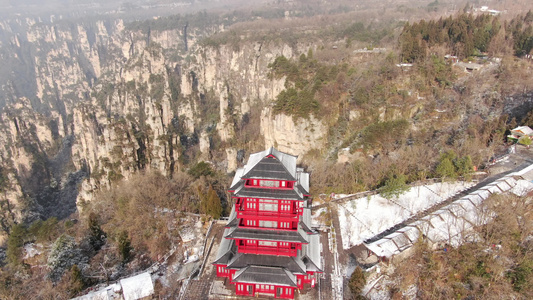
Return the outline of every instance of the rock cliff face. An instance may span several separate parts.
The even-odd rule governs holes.
[[[51,208],[64,201],[69,208],[65,213],[73,212],[75,201],[90,201],[94,190],[106,187],[114,181],[146,168],[156,169],[168,175],[198,159],[209,159],[214,152],[226,156],[224,165],[229,173],[236,168],[238,150],[244,148],[238,128],[252,115],[260,117],[258,124],[261,137],[253,137],[265,147],[276,146],[281,150],[300,155],[324,145],[326,126],[316,119],[296,120],[288,116],[271,114],[271,103],[285,87],[285,79],[270,79],[268,65],[279,55],[290,57],[307,51],[308,47],[296,50],[280,42],[256,42],[238,47],[223,45],[216,47],[199,45],[197,41],[220,28],[188,28],[186,52],[182,28],[166,30],[129,30],[121,20],[78,23],[43,23],[36,20],[26,19],[7,21],[1,24],[3,53],[16,70],[25,70],[26,90],[20,92],[21,83],[4,73],[0,77],[6,102],[0,118],[1,164],[9,179],[1,198],[17,207],[17,220],[22,219],[23,201],[29,215],[36,217],[60,216]],[[56,194],[62,194],[58,201],[51,198]]]
[[[261,133],[264,137],[265,145],[275,145],[281,151],[298,154],[308,152],[309,150],[321,148],[324,144],[325,135],[327,128],[325,124],[311,115],[309,119],[299,119],[295,121],[292,117],[283,114],[273,115],[269,108],[262,110],[261,121]]]

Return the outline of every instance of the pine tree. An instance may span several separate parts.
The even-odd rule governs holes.
[[[454,179],[457,175],[453,161],[456,159],[456,155],[453,151],[449,151],[447,152],[442,154],[439,162],[436,168],[436,175],[442,178],[450,178]]]
[[[27,232],[25,227],[21,224],[17,224],[12,227],[7,241],[7,249],[6,253],[7,257],[9,263],[15,265],[20,264],[21,260],[23,242]]]
[[[402,194],[409,190],[409,186],[406,183],[406,176],[402,174],[398,175],[393,175],[386,180],[385,185],[380,188],[380,194],[387,199],[398,198]]]
[[[69,292],[71,297],[73,297],[84,289],[86,285],[85,280],[80,269],[79,268],[77,264],[75,264],[71,267],[70,272]]]
[[[199,201],[199,207],[200,213],[207,214],[208,212],[208,201],[206,193],[203,190],[202,185],[199,185],[196,187]]]
[[[466,156],[461,158],[457,158],[454,162],[457,172],[460,176],[463,176],[465,180],[469,180],[471,179],[471,175],[473,171],[473,164],[470,156]]]
[[[211,215],[214,219],[217,219],[221,217],[222,213],[222,208],[220,199],[217,194],[215,190],[210,185],[207,195],[207,201],[208,205],[207,210],[207,214]]]
[[[131,260],[133,248],[131,244],[131,241],[126,231],[121,231],[123,232],[120,232],[117,239],[119,252],[122,258],[122,262],[125,263],[129,262]]]
[[[64,234],[59,237],[56,240],[53,244],[48,256],[47,263],[50,271],[48,277],[54,282],[59,281],[65,272],[65,271],[70,270],[73,265],[87,264],[88,258],[84,256],[81,250],[77,245],[74,237]]]
[[[102,246],[106,243],[106,239],[107,235],[106,234],[101,228],[97,215],[93,212],[91,212],[89,216],[88,222],[89,232],[89,242],[94,250],[96,251],[100,250]]]

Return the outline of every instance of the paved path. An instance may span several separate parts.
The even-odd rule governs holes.
[[[320,291],[319,296],[319,300],[326,300],[333,299],[332,294],[332,283],[331,276],[333,272],[333,259],[334,259],[332,254],[329,250],[329,246],[328,235],[326,232],[322,232],[320,238],[322,246],[323,252],[322,251],[323,259],[323,269],[324,273],[322,275],[320,279],[320,285],[319,289]]]
[[[335,244],[337,255],[337,260],[338,274],[335,274],[332,279],[332,283],[335,284],[335,280],[342,280],[345,276],[345,272],[346,270],[342,267],[347,265],[348,259],[348,254],[344,251],[342,241],[342,236],[340,228],[341,228],[340,223],[338,216],[337,205],[331,205],[330,207],[332,222],[332,224],[335,230]],[[331,299],[343,299],[342,295],[343,291],[342,283],[338,283],[341,284],[340,290],[332,291],[338,293]]]
[[[214,224],[212,229],[210,235],[206,237],[207,241],[211,241],[214,236],[214,242],[213,246],[210,251],[204,254],[209,257],[206,261],[206,265],[204,267],[203,273],[197,277],[190,280],[187,288],[182,299],[187,300],[205,300],[209,298],[209,294],[212,284],[216,277],[216,270],[211,264],[214,258],[212,259],[216,253],[219,244],[224,230],[224,225],[220,224]],[[207,243],[207,247],[210,245]]]

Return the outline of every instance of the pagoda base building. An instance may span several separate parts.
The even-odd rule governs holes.
[[[309,174],[296,167],[296,157],[271,148],[265,151],[252,154],[244,167],[237,170],[230,189],[234,203],[214,263],[218,277],[229,278],[229,283],[235,285],[235,295],[250,296],[265,296],[286,299],[293,299],[297,289],[301,291],[307,283],[313,287],[317,282],[317,274],[322,272],[319,234],[311,226],[311,202],[309,198]]]

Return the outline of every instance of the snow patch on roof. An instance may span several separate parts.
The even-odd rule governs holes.
[[[300,171],[299,174],[299,182],[300,184],[307,193],[309,193],[310,183],[310,178],[309,173],[303,172],[303,168],[301,173]]]
[[[529,192],[533,190],[533,183],[530,181],[523,180],[519,180],[515,186],[511,189],[511,193],[512,193],[518,196],[524,196],[528,194]]]
[[[378,195],[360,198],[338,205],[339,218],[344,249],[348,249],[355,245],[361,244],[364,240],[368,239],[409,218],[417,213],[445,200],[452,196],[473,185],[473,183],[465,182],[458,182],[452,183],[447,182],[443,183],[437,183],[429,185],[412,187],[409,191],[401,195],[398,199],[392,200],[388,200]]]
[[[154,293],[154,288],[152,280],[149,272],[145,272],[138,275],[120,280],[120,283],[122,287],[123,292],[123,296],[125,300],[136,300],[145,297],[149,296]]]
[[[235,186],[241,179],[244,172],[244,169],[242,168],[240,168],[236,170],[235,175],[232,182],[230,187],[233,188],[235,188]]]
[[[120,299],[120,297],[119,293],[121,289],[121,288],[120,284],[116,283],[118,284],[113,284],[106,287],[97,291],[94,291],[82,296],[71,299],[73,300],[103,300],[116,299]]]
[[[504,177],[475,191],[468,195],[435,211],[412,223],[382,238],[371,243],[365,244],[366,248],[381,257],[390,257],[412,246],[419,235],[421,233],[429,240],[437,244],[446,244],[456,247],[468,241],[474,241],[480,239],[473,227],[485,224],[491,219],[495,217],[495,213],[480,204],[492,194],[510,191],[522,195],[526,194],[533,190],[533,182],[524,179],[518,180],[511,176],[518,176],[514,173]],[[343,235],[344,242],[344,232],[341,232]]]

